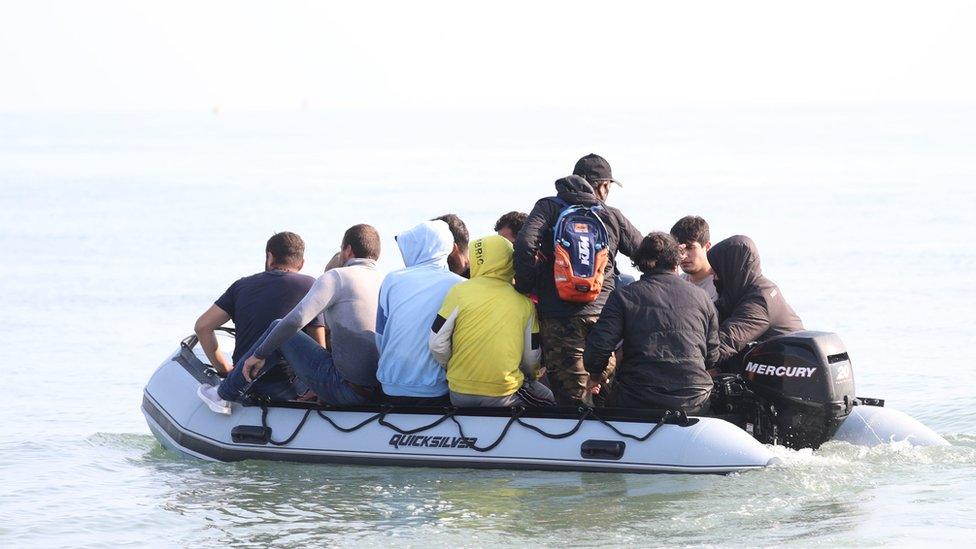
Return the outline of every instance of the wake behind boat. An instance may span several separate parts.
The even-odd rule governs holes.
[[[748,353],[745,377],[727,376],[717,380],[712,404],[720,417],[688,417],[679,412],[588,408],[430,408],[377,405],[373,406],[336,407],[300,402],[273,403],[259,400],[232,404],[229,416],[212,412],[195,394],[200,386],[220,383],[215,371],[192,351],[197,343],[195,335],[184,340],[178,350],[158,368],[145,388],[142,408],[150,428],[162,444],[173,451],[203,459],[229,462],[252,459],[322,463],[656,473],[727,473],[763,468],[778,461],[765,443],[814,448],[830,438],[866,445],[903,440],[922,445],[947,444],[941,437],[901,412],[867,403],[884,404],[876,399],[855,399],[849,360],[835,334],[801,332],[759,344]]]

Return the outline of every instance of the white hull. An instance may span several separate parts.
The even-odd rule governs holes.
[[[716,418],[693,418],[689,425],[663,423],[648,439],[640,441],[615,433],[613,429],[641,438],[659,423],[652,419],[615,419],[605,423],[593,418],[553,417],[552,412],[526,413],[513,423],[508,411],[491,410],[458,412],[453,418],[427,408],[428,413],[403,412],[401,407],[384,415],[382,409],[326,410],[278,407],[269,408],[266,420],[273,441],[282,441],[295,434],[291,441],[281,446],[260,441],[250,442],[235,441],[231,431],[237,426],[262,426],[262,408],[234,404],[230,416],[213,413],[195,394],[200,382],[215,383],[199,362],[179,352],[161,365],[145,388],[143,410],[152,431],[165,447],[197,458],[222,461],[257,459],[311,462],[422,466],[665,473],[725,473],[762,468],[776,461],[769,449],[730,423]],[[550,434],[566,433],[578,425],[578,430],[563,438],[548,438],[530,429],[534,426]],[[345,429],[367,422],[354,432],[344,433],[329,424],[323,416]],[[509,430],[499,443],[488,451],[478,451],[494,443],[510,422]],[[403,434],[441,420],[439,424],[413,434]],[[296,428],[308,413],[306,424],[295,433]]]
[[[841,441],[863,446],[873,446],[881,444],[905,442],[915,446],[944,446],[950,444],[944,438],[905,413],[889,407],[883,407],[860,405],[852,408],[851,412],[833,435],[832,440]]]

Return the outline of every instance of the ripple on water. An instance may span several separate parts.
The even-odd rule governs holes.
[[[161,447],[153,436],[148,434],[124,433],[99,432],[89,436],[86,440],[94,446],[119,449],[124,450],[148,450]]]
[[[458,545],[563,544],[637,544],[641,545],[823,543],[876,542],[889,521],[912,525],[911,506],[892,506],[886,502],[906,500],[935,508],[972,508],[973,500],[958,502],[959,485],[973,487],[972,473],[976,464],[976,435],[948,436],[951,446],[922,448],[899,443],[870,448],[830,442],[817,451],[771,448],[783,465],[728,476],[650,475],[517,471],[486,471],[321,465],[265,462],[216,463],[183,457],[162,449],[150,435],[102,432],[80,439],[53,439],[4,444],[0,463],[10,464],[11,451],[19,455],[10,488],[34,502],[31,512],[17,508],[13,498],[0,496],[0,505],[24,531],[15,541],[34,539],[37,535],[69,536],[109,529],[120,520],[180,545],[369,544],[386,541],[412,545],[451,543]],[[125,541],[127,534],[120,532],[97,539]],[[948,527],[949,542],[961,539]],[[74,516],[70,522],[52,518]],[[87,502],[79,510],[79,497]]]

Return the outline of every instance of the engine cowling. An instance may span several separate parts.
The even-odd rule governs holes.
[[[743,354],[740,373],[745,387],[744,392],[754,404],[754,419],[746,425],[763,442],[784,444],[792,448],[817,447],[830,438],[850,412],[855,402],[855,389],[852,365],[845,346],[837,334],[825,332],[802,331],[772,338],[751,347]],[[744,407],[740,402],[736,407],[740,414]]]

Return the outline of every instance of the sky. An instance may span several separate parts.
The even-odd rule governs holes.
[[[0,0],[0,112],[257,111],[344,110],[397,111],[498,111],[545,108],[624,111],[677,103],[972,104],[976,95],[976,71],[971,70],[976,44],[976,3],[970,2],[511,2],[487,2],[101,1],[69,2]]]

